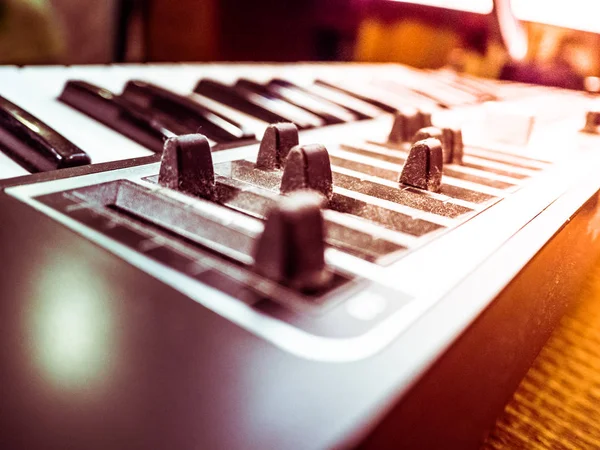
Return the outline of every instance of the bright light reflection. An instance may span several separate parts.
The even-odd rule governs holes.
[[[493,4],[492,0],[393,0],[405,3],[421,4],[423,5],[437,7],[482,14],[488,14],[492,12],[493,8]]]
[[[526,57],[528,49],[528,44],[527,35],[525,30],[520,22],[516,20],[512,11],[511,5],[509,0],[496,1],[497,14],[502,35],[503,40],[508,51],[513,60],[520,61]]]
[[[36,125],[25,118],[26,117],[20,116],[19,118],[22,123],[35,133],[40,133],[40,128]]]
[[[563,2],[544,0],[512,0],[511,2],[514,13],[521,20],[543,23],[568,28],[586,31],[596,32],[600,32],[600,22],[598,19],[600,12],[600,1],[596,0],[570,0],[567,2]]]
[[[598,18],[600,11],[600,0],[569,0],[568,2],[551,0],[511,0],[512,8],[516,17],[521,20],[535,22],[584,31],[600,33],[600,22]],[[392,0],[399,2],[425,5],[481,14],[490,14],[493,9],[493,0]]]
[[[96,387],[97,383],[102,382],[106,377],[111,355],[111,342],[114,338],[110,314],[100,296],[103,292],[92,273],[88,273],[85,266],[74,265],[59,272],[51,270],[52,265],[45,265],[46,270],[40,275],[36,291],[38,300],[33,316],[33,344],[37,362],[45,374],[45,378],[62,388]]]

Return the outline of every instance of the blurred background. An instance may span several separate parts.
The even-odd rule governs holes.
[[[0,64],[99,64],[115,62],[232,61],[334,61],[399,62],[422,68],[435,68],[446,66],[477,75],[582,89],[598,90],[600,71],[600,2],[593,0],[550,1],[546,0],[426,0],[420,1],[362,0],[105,0],[98,2],[76,0],[2,0],[0,4]]]

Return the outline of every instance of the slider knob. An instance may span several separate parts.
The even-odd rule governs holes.
[[[305,292],[316,291],[328,285],[333,275],[326,265],[324,256],[325,246],[325,227],[322,215],[321,208],[325,201],[322,196],[317,193],[309,191],[300,191],[281,198],[267,214],[265,228],[255,248],[254,257],[254,268],[260,274],[283,285]]]
[[[215,178],[210,145],[205,136],[200,134],[191,134],[170,138],[165,142],[161,160],[158,183],[162,186],[200,197],[212,199],[215,195]]]
[[[464,147],[461,128],[439,128],[430,126],[421,129],[416,133],[413,139],[413,142],[417,142],[429,138],[434,138],[439,140],[442,144],[443,158],[443,162],[446,164],[454,163],[455,164],[462,164],[462,160],[464,152]]]
[[[331,165],[328,152],[324,146],[319,144],[309,144],[296,146],[290,150],[286,160],[280,188],[280,192],[284,194],[299,190],[315,190],[330,200],[333,190],[333,186]]]
[[[600,111],[596,110],[586,112],[586,122],[584,127],[582,131],[589,133],[598,134],[599,131],[598,128],[600,125]]]
[[[443,160],[442,143],[437,139],[433,138],[429,138],[424,140],[419,141],[412,145],[409,155],[403,168],[400,177],[400,183],[417,188],[435,192],[439,191],[441,187],[442,174],[443,168]]]
[[[429,111],[414,109],[416,108],[405,108],[400,110],[395,114],[392,129],[387,140],[391,143],[400,144],[407,142],[411,142],[416,133],[421,129],[432,125],[432,116]]]
[[[416,142],[429,138],[433,138],[437,139],[441,141],[443,146],[447,143],[444,140],[444,134],[442,129],[432,126],[419,129],[411,141]]]
[[[299,144],[298,130],[295,124],[291,123],[279,123],[268,126],[261,141],[256,162],[257,169],[269,170],[278,169],[283,167],[289,152],[294,147]]]

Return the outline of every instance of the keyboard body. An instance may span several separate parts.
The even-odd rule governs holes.
[[[198,79],[209,76],[230,83],[241,76],[261,81],[277,76],[305,84],[318,77],[363,85],[409,76],[430,84],[432,73],[414,73],[400,66],[270,65],[2,68],[0,94],[42,119],[90,154],[93,165],[29,175],[10,161],[2,161],[0,251],[5,260],[0,276],[3,407],[0,417],[0,443],[11,448],[476,448],[583,282],[598,253],[596,196],[600,136],[580,132],[592,100],[577,92],[486,82],[485,86],[503,93],[504,100],[492,105],[475,102],[438,111],[438,120],[462,123],[465,136],[465,165],[448,167],[445,191],[438,195],[403,190],[398,201],[395,177],[407,150],[387,145],[392,118],[388,113],[372,119],[300,131],[300,143],[323,143],[328,149],[334,173],[334,193],[349,204],[374,208],[377,213],[326,211],[327,223],[344,231],[325,253],[327,261],[343,279],[340,286],[313,299],[273,284],[247,271],[245,244],[231,244],[234,229],[254,238],[262,229],[260,204],[278,196],[271,177],[259,178],[253,166],[259,146],[254,142],[223,146],[212,153],[216,175],[239,201],[218,205],[162,188],[157,183],[161,157],[56,100],[67,79],[86,79],[118,93],[128,79],[152,81],[180,93],[190,92]],[[215,216],[220,220],[217,236],[207,237],[207,226],[193,221]],[[238,114],[259,136],[266,124]],[[205,101],[226,114],[228,106]],[[256,201],[239,203],[250,194]]]

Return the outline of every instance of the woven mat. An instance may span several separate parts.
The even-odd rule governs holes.
[[[580,304],[570,310],[543,349],[496,424],[482,450],[499,449],[600,449],[600,263],[596,267],[596,276],[590,282]]]

